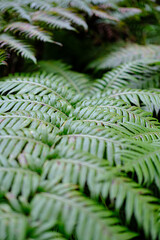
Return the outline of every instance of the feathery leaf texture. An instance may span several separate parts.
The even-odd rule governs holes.
[[[146,45],[141,45],[130,43],[125,46],[116,48],[115,51],[111,51],[111,52],[101,56],[92,62],[89,66],[90,68],[94,68],[98,70],[103,69],[109,69],[114,68],[121,65],[121,64],[125,64],[138,60],[144,61],[144,62],[149,59],[154,60],[160,60],[160,46],[158,45],[154,45],[150,44]]]
[[[0,37],[0,41],[1,47],[6,47],[10,49],[11,50],[13,50],[23,57],[24,57],[31,60],[35,63],[36,63],[36,59],[32,50],[30,46],[30,45],[27,44],[20,40],[18,40],[12,36],[11,36],[7,34],[1,34]]]
[[[149,76],[156,75],[157,59],[150,64],[143,62],[138,63],[134,61],[113,70],[105,75],[105,79],[93,82],[85,75],[74,72],[69,66],[58,61],[39,62],[39,70],[47,72],[37,72],[26,74],[19,74],[11,75],[1,79],[0,84],[0,196],[0,239],[36,240],[66,239],[89,240],[127,240],[132,239],[159,240],[160,219],[159,215],[160,167],[160,126],[158,119],[154,117],[156,111],[158,117],[160,101],[160,92],[156,89],[140,89],[141,85],[136,88],[126,88],[126,83],[136,80],[137,87],[139,78],[145,81],[143,71]],[[144,107],[148,108],[151,112],[145,111]]]

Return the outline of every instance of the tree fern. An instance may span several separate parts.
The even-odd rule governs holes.
[[[65,82],[62,77],[58,77],[51,74],[52,75],[47,75],[43,74],[39,76],[39,74],[35,74],[37,75],[33,75],[33,77],[28,77],[28,78],[22,75],[23,76],[16,77],[11,79],[6,79],[6,81],[2,82],[0,83],[1,85],[1,93],[5,94],[6,92],[11,93],[28,94],[28,93],[41,96],[41,97],[45,96],[49,94],[53,94],[56,97],[63,100],[67,103],[71,102],[71,104],[74,104],[82,98],[81,95],[74,96],[74,91],[70,90],[70,94],[68,96],[68,88],[61,87],[64,81]],[[9,85],[5,83],[9,81]]]
[[[9,128],[10,129],[5,129],[1,130],[0,137],[0,146],[1,144],[0,154],[4,155],[6,157],[13,158],[13,159],[18,157],[20,153],[26,153],[31,154],[34,156],[41,157],[45,157],[49,152],[50,147],[48,147],[52,145],[52,140],[48,135],[47,137],[47,132],[43,131],[43,133],[39,133],[39,134],[35,131],[21,130],[15,131]],[[42,132],[42,131],[43,130],[39,131]]]
[[[0,239],[37,240],[65,239],[88,240],[123,240],[132,239],[159,240],[160,218],[159,196],[160,184],[160,156],[159,152],[160,140],[159,108],[160,103],[159,80],[159,46],[150,45],[146,47],[133,44],[107,55],[107,60],[101,59],[94,63],[97,69],[117,67],[106,73],[102,79],[93,81],[94,74],[90,74],[91,70],[84,74],[73,71],[70,66],[60,61],[51,60],[37,62],[39,64],[31,69],[39,72],[27,73],[19,73],[1,78],[0,85],[0,223]],[[15,16],[16,20],[10,20],[0,31],[15,31],[16,37],[2,34],[0,36],[11,39],[1,44],[10,44],[14,40],[17,44],[17,33],[21,33],[21,43],[23,43],[23,33],[27,38],[47,41],[52,39],[46,34],[45,29],[54,29],[59,26],[71,30],[75,30],[78,24],[78,31],[82,27],[86,30],[85,18],[89,14],[94,21],[95,15],[95,9],[99,11],[109,9],[113,12],[120,7],[115,1],[106,8],[109,1],[98,0],[74,1],[51,1],[26,0],[16,2],[31,18],[24,21],[19,13],[3,2],[1,9],[10,16]],[[23,55],[25,50],[18,46],[16,50]],[[98,4],[97,8],[94,4]]]

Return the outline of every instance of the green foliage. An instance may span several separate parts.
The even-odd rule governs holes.
[[[159,17],[159,6],[156,1],[94,0],[31,0],[0,0],[0,45],[5,50],[0,50],[0,65],[6,64],[6,58],[9,66],[1,66],[0,93],[0,240],[100,240],[160,240],[160,149],[160,125],[159,121],[160,105],[160,48],[155,31],[158,27]],[[73,67],[59,59],[63,52],[67,63],[73,63]],[[35,64],[30,65],[28,61],[22,61],[21,57],[32,60]],[[152,25],[153,32],[149,33]],[[77,72],[76,65],[81,71]],[[82,61],[82,67],[78,66]],[[152,22],[148,24],[151,18]]]
[[[13,210],[13,214],[22,214],[27,224],[23,229],[24,235],[28,239],[53,239],[58,237],[64,239],[70,239],[74,237],[81,239],[141,239],[142,235],[146,239],[159,239],[159,202],[158,198],[160,186],[159,181],[160,174],[159,149],[160,129],[158,120],[153,115],[154,110],[159,111],[160,94],[158,90],[125,89],[127,83],[136,82],[137,86],[143,70],[150,76],[158,74],[156,70],[158,66],[156,61],[137,62],[133,61],[106,74],[106,79],[93,82],[84,79],[84,75],[72,71],[69,66],[58,61],[43,61],[38,64],[40,70],[45,70],[49,73],[16,74],[3,78],[0,83],[1,98],[0,103],[1,107],[0,124],[0,166],[1,196]],[[19,233],[12,229],[13,235],[20,236],[19,240],[24,238]],[[150,113],[143,110],[145,104],[150,109]],[[8,222],[8,227],[13,223]],[[145,76],[142,77],[145,82]]]

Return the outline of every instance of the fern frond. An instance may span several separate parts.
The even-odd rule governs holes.
[[[121,238],[126,239],[131,239],[138,234],[131,232],[126,228],[122,227],[119,223],[118,218],[115,218],[112,212],[100,205],[99,206],[93,201],[81,195],[78,191],[74,191],[70,189],[72,187],[65,185],[57,185],[52,189],[51,193],[41,193],[36,195],[31,204],[31,215],[32,219],[41,221],[43,222],[47,220],[50,221],[57,221],[63,224],[65,230],[68,235],[70,235],[75,231],[77,236],[79,240],[84,240],[93,239],[97,240],[109,239],[116,239]],[[39,209],[43,209],[43,211],[39,211]],[[48,206],[48,200],[50,203]]]
[[[11,11],[15,12],[23,19],[25,19],[30,22],[31,20],[31,18],[28,11],[25,8],[25,4],[22,4],[22,1],[14,1],[6,0],[8,1],[2,0],[1,0],[0,9],[1,12],[7,11]]]
[[[54,0],[54,2],[58,4],[58,5],[63,7],[66,8],[70,7],[71,8],[78,10],[80,10],[86,13],[90,16],[92,15],[92,13],[91,9],[89,5],[86,1],[72,0],[64,0],[58,1],[60,0]]]
[[[66,121],[63,126],[57,134],[57,136],[56,145],[61,143],[62,147],[67,145],[70,143],[74,144],[73,145],[74,149],[81,150],[87,152],[88,152],[101,158],[105,158],[106,159],[112,164],[116,163],[118,164],[120,159],[117,155],[115,159],[115,153],[120,150],[124,148],[130,144],[128,138],[125,139],[123,134],[119,133],[118,133],[113,129],[95,126],[94,127],[90,127],[90,123],[85,122],[81,121],[72,121],[74,122]]]
[[[44,185],[45,183],[47,189],[52,191],[53,184],[52,183],[53,179],[55,178],[61,177],[63,183],[72,183],[80,185],[80,189],[84,192],[86,186],[88,187],[92,197],[99,197],[101,196],[105,199],[109,197],[111,202],[114,204],[115,208],[120,210],[123,206],[124,207],[126,214],[127,221],[130,222],[134,214],[140,228],[142,228],[147,236],[151,235],[154,240],[154,235],[158,235],[159,224],[156,223],[158,214],[157,215],[158,205],[158,199],[154,198],[149,190],[143,188],[139,185],[131,180],[121,173],[123,167],[121,168],[109,167],[107,162],[101,159],[96,158],[92,155],[80,152],[81,151],[73,151],[69,148],[67,148],[62,150],[56,151],[49,156],[49,160],[44,164],[44,170],[42,176],[42,181]],[[150,229],[150,224],[153,226]],[[148,211],[147,213],[144,211]],[[155,204],[154,206],[153,201]]]
[[[139,183],[141,184],[143,183],[150,186],[152,182],[156,182],[155,183],[160,190],[160,181],[159,183],[160,175],[160,170],[159,172],[160,166],[160,162],[159,145],[155,145],[149,144],[148,148],[144,148],[144,145],[139,143],[139,146],[135,152],[135,150],[131,148],[130,151],[126,150],[122,151],[121,153],[121,157],[124,164],[124,168],[129,172],[129,171],[133,173],[135,172],[138,178]]]
[[[122,64],[125,64],[132,61],[138,60],[145,61],[148,59],[155,59],[159,60],[160,58],[160,47],[157,45],[141,45],[135,44],[131,43],[133,44],[128,44],[125,46],[117,48],[119,47],[117,47],[115,51],[111,51],[109,54],[108,52],[105,56],[104,54],[100,57],[95,60],[89,65],[91,69],[92,68],[96,68],[98,70],[112,68],[116,67]]]
[[[49,34],[37,26],[35,26],[31,24],[24,22],[14,22],[10,24],[9,24],[5,27],[5,31],[13,31],[15,33],[19,32],[21,34],[27,37],[28,38],[32,39],[36,39],[46,42],[52,42],[52,40]]]
[[[62,77],[51,74],[49,75],[45,74],[41,74],[37,73],[27,77],[22,75],[13,77],[8,79],[8,78],[3,79],[6,81],[1,81],[0,84],[0,90],[1,94],[9,93],[9,94],[13,93],[24,94],[31,94],[38,95],[42,97],[46,96],[50,94],[55,95],[55,97],[61,99],[70,105],[70,103],[74,105],[76,102],[82,99],[82,96],[78,95],[76,97],[73,90],[72,92],[72,89],[65,88],[63,84],[63,82],[64,82]]]
[[[118,22],[119,21],[118,18],[115,17],[103,10],[95,8],[92,8],[92,11],[93,15],[94,15],[99,18],[101,19],[105,19],[110,20],[116,22],[114,21]]]
[[[58,17],[41,12],[36,12],[32,17],[32,21],[36,22],[40,22],[44,23],[50,27],[53,28],[57,28],[71,30],[75,30],[71,25],[69,21],[62,19],[61,19]]]
[[[60,127],[64,122],[64,120],[62,116],[57,112],[56,114],[54,113],[50,114],[44,113],[40,111],[31,111],[33,112],[25,111],[19,111],[17,112],[13,112],[4,114],[0,114],[0,129],[5,128],[11,128],[15,130],[18,129],[29,128],[37,130],[42,127],[46,127],[44,128],[50,133],[54,131],[55,128],[56,130],[56,126]]]
[[[160,101],[160,93],[157,91],[152,90],[148,90],[134,89],[125,88],[123,89],[119,89],[109,90],[104,93],[96,94],[97,98],[101,98],[106,96],[110,98],[120,99],[127,103],[128,104],[130,104],[138,106],[146,106],[148,110],[152,112],[155,108],[156,113],[157,112],[159,111]]]
[[[160,129],[156,128],[147,128],[136,124],[130,123],[125,123],[121,124],[125,129],[129,131],[129,133],[130,137],[131,137],[137,140],[144,141],[153,142],[160,138]]]
[[[156,63],[157,60],[153,60],[143,61],[135,60],[137,61],[130,62],[122,65],[105,74],[104,74],[103,78],[94,82],[91,89],[93,93],[100,90],[104,91],[108,89],[115,89],[127,87],[134,86],[134,88],[141,88],[142,85],[144,88],[148,88],[147,84],[153,87],[154,87],[154,83],[151,78],[157,75],[157,83],[158,81],[158,76],[157,71],[158,71],[157,67],[149,65]],[[156,85],[155,83],[156,88],[158,86],[158,82]]]
[[[5,47],[9,48],[9,49],[14,51],[18,54],[25,58],[30,59],[35,63],[36,63],[36,59],[34,55],[33,51],[32,51],[30,46],[26,44],[22,41],[18,40],[12,36],[5,34],[1,34],[0,37],[0,41],[1,47]]]
[[[6,204],[0,204],[0,230],[1,228],[0,237],[2,239],[6,239],[6,238],[15,240],[19,239],[22,240],[26,239],[27,235],[27,230],[28,226],[27,219],[24,215],[16,213]]]
[[[39,66],[40,66],[40,70],[46,71],[48,73],[53,73],[63,77],[66,82],[67,86],[73,88],[76,92],[80,93],[80,92],[84,93],[88,93],[88,89],[91,84],[90,78],[88,75],[75,72],[70,70],[71,66],[68,65],[60,61],[42,61],[38,62]]]
[[[67,19],[73,23],[74,24],[79,25],[77,26],[82,26],[86,32],[88,30],[88,26],[84,19],[83,18],[68,10],[64,8],[56,7],[55,7],[51,9],[51,12],[55,14],[57,14],[63,18]]]
[[[35,194],[39,185],[39,182],[40,178],[37,173],[34,172],[27,169],[19,168],[21,167],[16,167],[11,165],[11,162],[8,162],[8,164],[3,165],[1,161],[0,168],[0,190],[1,194],[5,194],[8,192],[12,193],[16,198],[19,194],[20,195],[27,199],[29,196]],[[9,144],[11,147],[11,140]],[[2,147],[2,141],[0,144]],[[1,138],[3,136],[0,136],[0,140]],[[22,142],[24,140],[21,140],[21,144]],[[20,144],[18,144],[18,145],[20,148]],[[4,162],[7,163],[7,161]]]
[[[12,95],[4,96],[0,98],[0,113],[5,113],[9,111],[10,111],[14,112],[19,110],[21,111],[25,110],[26,111],[36,111],[40,110],[43,113],[48,113],[50,116],[53,112],[54,113],[58,112],[62,118],[63,119],[67,119],[67,117],[70,113],[72,109],[71,105],[69,105],[64,101],[58,99],[53,95],[46,96],[42,97],[32,95],[32,94],[27,95],[23,94],[25,95],[15,95],[17,96]]]
[[[128,19],[129,18],[134,16],[139,15],[142,13],[141,9],[130,7],[126,8],[128,7],[118,7],[118,9],[115,9],[117,10],[113,12],[112,15],[115,19],[116,18],[121,21],[123,20],[123,21]]]
[[[32,154],[35,157],[45,157],[50,151],[50,147],[52,144],[51,138],[45,130],[46,129],[42,129],[40,133],[37,132],[33,130],[28,131],[30,130],[25,129],[21,130],[15,130],[8,128],[10,129],[1,129],[0,136],[0,154],[4,155],[6,158],[10,158],[14,159],[18,158],[19,154],[24,153]]]
[[[50,240],[66,240],[69,238],[64,237],[62,234],[52,230],[44,231],[43,230],[44,226],[43,228],[43,224],[42,226],[37,223],[35,224],[37,224],[37,228],[34,228],[34,232],[32,229],[32,234],[29,239],[40,240],[47,240],[45,239]],[[42,227],[42,231],[41,229]]]
[[[78,102],[77,107],[79,106],[82,108],[84,108],[88,106],[97,106],[108,113],[113,113],[118,116],[121,117],[118,121],[123,123],[128,122],[129,122],[141,125],[141,126],[154,128],[160,126],[158,120],[152,117],[151,113],[145,111],[138,107],[134,107],[125,103],[124,101],[120,100],[108,99],[107,97],[103,97],[101,98],[90,99],[82,100],[79,104]]]

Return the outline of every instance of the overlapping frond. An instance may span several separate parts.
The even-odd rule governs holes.
[[[0,236],[1,239],[6,239],[6,237],[14,240],[21,239],[26,239],[27,235],[27,228],[28,226],[27,219],[24,215],[20,214],[17,213],[12,210],[9,205],[5,204],[1,204],[0,207],[0,227],[1,231]],[[16,232],[15,230],[16,228]]]
[[[5,31],[11,31],[15,33],[18,32],[23,35],[31,39],[36,39],[46,42],[52,42],[52,40],[48,33],[43,31],[43,30],[38,27],[28,23],[24,22],[14,22],[10,24],[9,24],[5,27]]]
[[[71,89],[66,88],[69,86],[64,87],[65,82],[65,78],[64,80],[63,77],[54,76],[53,74],[48,75],[46,74],[33,74],[33,75],[26,77],[28,76],[15,76],[15,78],[7,78],[0,82],[0,91],[3,96],[7,93],[11,94],[15,93],[22,94],[31,94],[38,95],[41,97],[45,97],[50,94],[55,95],[55,98],[60,99],[66,102],[66,103],[74,105],[74,104],[82,99],[82,97],[80,94],[75,96],[74,92],[70,86]]]
[[[124,164],[126,171],[130,171],[133,173],[135,172],[137,176],[139,182],[141,185],[143,181],[145,185],[150,185],[154,182],[160,190],[160,180],[159,182],[160,176],[160,165],[159,146],[158,144],[152,145],[153,144],[148,145],[148,148],[144,147],[146,148],[144,149],[142,144],[139,144],[139,146],[136,152],[134,148],[129,150],[122,151],[122,160]]]
[[[92,90],[93,92],[100,91],[105,91],[108,89],[117,89],[126,87],[149,88],[159,87],[159,74],[158,76],[159,71],[159,67],[154,66],[153,64],[157,62],[157,60],[149,60],[143,61],[138,60],[124,64],[119,67],[116,68],[111,71],[107,72],[102,78],[102,79],[97,80],[93,83],[91,91]],[[152,64],[153,66],[150,65]]]
[[[5,128],[1,130],[0,135],[0,154],[4,155],[7,158],[18,158],[19,155],[24,152],[32,155],[35,157],[44,158],[50,151],[50,147],[52,146],[53,142],[53,135],[52,137],[48,135],[48,132],[45,132],[43,128],[42,129],[39,133],[37,131],[25,129],[21,130],[15,130]]]
[[[71,186],[63,185],[58,185],[53,187],[51,192],[47,193],[41,193],[36,195],[31,204],[32,210],[31,216],[36,220],[45,222],[46,220],[51,221],[59,221],[63,224],[64,228],[68,235],[70,235],[75,231],[78,238],[83,240],[92,239],[98,240],[99,239],[115,239],[123,237],[123,239],[129,239],[133,238],[137,234],[126,230],[127,228],[122,227],[119,222],[118,218],[114,217],[114,213],[99,205],[99,206],[93,201],[88,199],[82,195],[77,191],[72,190]],[[39,209],[43,209],[43,211],[39,211]],[[47,204],[49,200],[50,204]]]
[[[36,63],[36,59],[30,45],[27,44],[20,40],[18,40],[12,36],[11,36],[7,34],[1,34],[0,37],[0,41],[1,47],[6,47],[12,50],[13,50],[23,57],[28,58],[26,59],[30,59],[35,63]]]
[[[159,45],[140,45],[131,43],[129,44],[128,44],[124,47],[117,47],[116,50],[106,54],[106,55],[101,56],[92,62],[89,66],[98,70],[103,69],[114,68],[121,65],[121,64],[125,64],[136,60],[140,60],[145,62],[145,60],[150,59],[160,59],[160,49]]]
[[[97,93],[96,97],[98,98],[102,98],[106,96],[110,98],[111,99],[113,98],[122,100],[128,104],[131,104],[137,106],[146,106],[147,110],[153,112],[154,109],[158,114],[159,109],[160,99],[160,92],[155,90],[150,90],[144,89],[146,90],[136,89],[125,88],[123,89],[119,89],[107,90],[106,92],[98,93]]]
[[[156,223],[158,216],[157,212],[158,208],[158,199],[152,197],[152,193],[148,190],[143,188],[135,182],[127,177],[121,171],[126,169],[122,167],[118,168],[113,167],[109,167],[107,161],[100,159],[96,158],[92,155],[79,152],[81,151],[72,151],[70,147],[62,150],[56,151],[50,155],[49,159],[44,165],[44,170],[42,176],[42,180],[47,189],[52,191],[53,186],[52,182],[54,178],[56,179],[61,178],[63,183],[71,183],[80,185],[81,190],[85,192],[85,187],[87,186],[93,199],[101,196],[105,199],[109,197],[114,205],[116,209],[120,209],[124,206],[126,214],[126,219],[129,223],[134,215],[137,221],[140,228],[142,228],[146,235],[147,236],[152,235],[153,238],[158,235],[159,224]],[[148,212],[146,214],[145,212],[146,207]],[[154,223],[150,229],[150,225],[154,222]]]
[[[124,122],[129,122],[133,123],[138,124],[145,127],[159,127],[159,123],[157,119],[152,117],[152,114],[141,109],[141,108],[129,105],[130,104],[125,103],[125,101],[121,100],[110,99],[107,97],[98,97],[100,98],[86,99],[77,104],[82,109],[88,106],[96,106],[104,111],[108,113],[112,113],[120,117],[119,120],[119,122],[126,123]]]
[[[68,65],[60,61],[42,61],[38,62],[40,69],[40,70],[45,71],[48,73],[53,73],[58,75],[64,78],[66,85],[73,88],[76,92],[80,93],[80,92],[84,93],[88,93],[90,85],[91,85],[90,77],[86,74],[78,73],[74,71],[71,70],[71,66]]]

